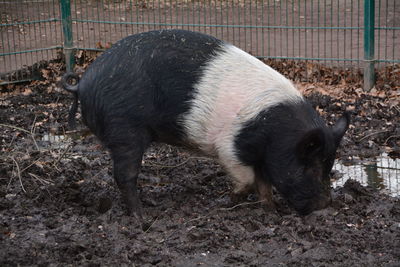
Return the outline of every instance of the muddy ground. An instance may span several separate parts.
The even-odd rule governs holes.
[[[125,215],[118,192],[111,175],[111,167],[109,155],[92,135],[86,135],[83,131],[67,134],[68,138],[60,141],[67,131],[67,113],[72,97],[58,89],[55,83],[63,69],[62,64],[51,63],[42,73],[44,80],[20,85],[12,85],[1,88],[0,117],[1,160],[0,175],[0,266],[30,265],[53,266],[62,265],[85,266],[124,265],[145,266],[151,265],[168,266],[400,266],[400,200],[383,194],[369,187],[363,187],[351,180],[342,187],[334,189],[334,200],[331,207],[302,217],[289,208],[283,199],[276,194],[277,212],[265,212],[254,196],[249,196],[245,202],[232,203],[230,199],[231,187],[228,176],[217,163],[200,155],[193,155],[184,150],[164,145],[154,145],[145,155],[140,182],[140,191],[145,223],[141,226],[136,219]],[[399,156],[400,138],[400,112],[399,108],[400,88],[396,82],[378,80],[378,87],[368,94],[361,92],[360,79],[346,78],[338,71],[321,68],[314,83],[301,82],[301,73],[307,69],[297,65],[299,72],[293,77],[302,91],[306,93],[313,104],[329,122],[333,122],[346,109],[352,113],[352,123],[338,154],[338,159],[347,162],[377,155],[383,150],[393,157]],[[387,70],[395,81],[399,81],[399,68]],[[283,70],[297,67],[284,62],[274,66]]]

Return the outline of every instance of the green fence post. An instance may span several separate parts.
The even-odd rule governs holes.
[[[375,37],[374,33],[375,27],[374,23],[375,17],[375,0],[364,0],[364,60],[365,64],[364,69],[364,90],[369,91],[373,87],[375,82],[374,59],[374,53],[375,43],[374,45]]]
[[[73,70],[74,62],[73,43],[72,28],[71,7],[71,1],[69,0],[60,0],[61,11],[62,25],[64,37],[64,46],[63,46],[66,63],[66,70],[69,72]]]

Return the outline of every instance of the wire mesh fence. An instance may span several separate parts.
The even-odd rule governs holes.
[[[348,179],[355,179],[365,186],[370,186],[380,190],[392,196],[400,196],[400,159],[393,159],[389,157],[384,153],[372,161],[366,161],[359,164],[351,165],[345,165],[338,161],[333,168],[342,175],[339,179],[333,182],[333,186],[343,186]]]
[[[62,38],[61,24],[59,6],[57,0],[29,1],[16,0],[18,1],[0,1],[1,19],[0,32],[1,36],[0,49],[0,70],[2,82],[8,82],[21,81],[33,79],[38,75],[35,72],[43,62],[57,57],[57,51],[61,52],[63,39]]]
[[[90,50],[104,50],[120,39],[128,35],[149,30],[173,28],[187,29],[207,33],[229,42],[260,58],[303,60],[344,67],[363,68],[365,63],[365,13],[364,6],[368,0],[247,0],[77,0],[12,0],[0,2],[1,17],[0,70],[2,83],[32,79],[41,62],[59,57],[66,40],[63,36],[62,27],[63,22],[60,5],[68,3],[71,11],[72,48]],[[374,10],[374,42],[372,50],[376,50],[372,61],[385,65],[400,63],[400,50],[395,48],[400,46],[400,3],[395,0],[376,0]]]

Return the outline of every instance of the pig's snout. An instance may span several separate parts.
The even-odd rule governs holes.
[[[303,204],[301,205],[294,205],[295,210],[301,215],[307,215],[314,211],[326,208],[332,203],[332,197],[330,191],[329,192],[310,199],[303,201],[299,202]]]
[[[321,196],[319,200],[317,201],[316,206],[314,209],[315,210],[323,209],[327,207],[332,203],[332,198],[330,190],[326,195]]]

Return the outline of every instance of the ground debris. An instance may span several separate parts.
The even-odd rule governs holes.
[[[270,265],[303,266],[337,265],[342,266],[395,266],[400,264],[400,201],[351,180],[333,191],[334,200],[331,207],[302,217],[293,212],[282,199],[276,196],[277,212],[266,212],[255,198],[236,206],[229,201],[231,185],[224,171],[216,162],[169,146],[152,146],[145,156],[140,182],[140,191],[146,225],[143,229],[134,218],[125,215],[118,191],[113,182],[109,155],[94,137],[81,131],[68,132],[67,125],[68,108],[73,98],[57,88],[57,82],[64,66],[53,64],[40,73],[47,79],[2,88],[0,107],[0,155],[2,159],[0,171],[0,265],[132,265],[157,265],[190,266],[201,264],[207,266],[266,266]],[[306,84],[299,79],[295,82],[326,120],[333,124],[346,109],[352,114],[352,122],[337,156],[343,160],[356,155],[362,157],[373,156],[385,151],[399,156],[400,138],[400,118],[398,84],[379,85],[369,93],[362,92],[359,77],[346,78],[344,83],[339,78],[347,72],[323,69],[308,71],[309,77],[327,78]],[[286,68],[300,68],[297,72],[303,75],[305,70],[288,63]],[[85,67],[85,60],[78,59],[82,71]],[[387,70],[389,76],[400,73]],[[81,53],[80,58],[91,56]]]

